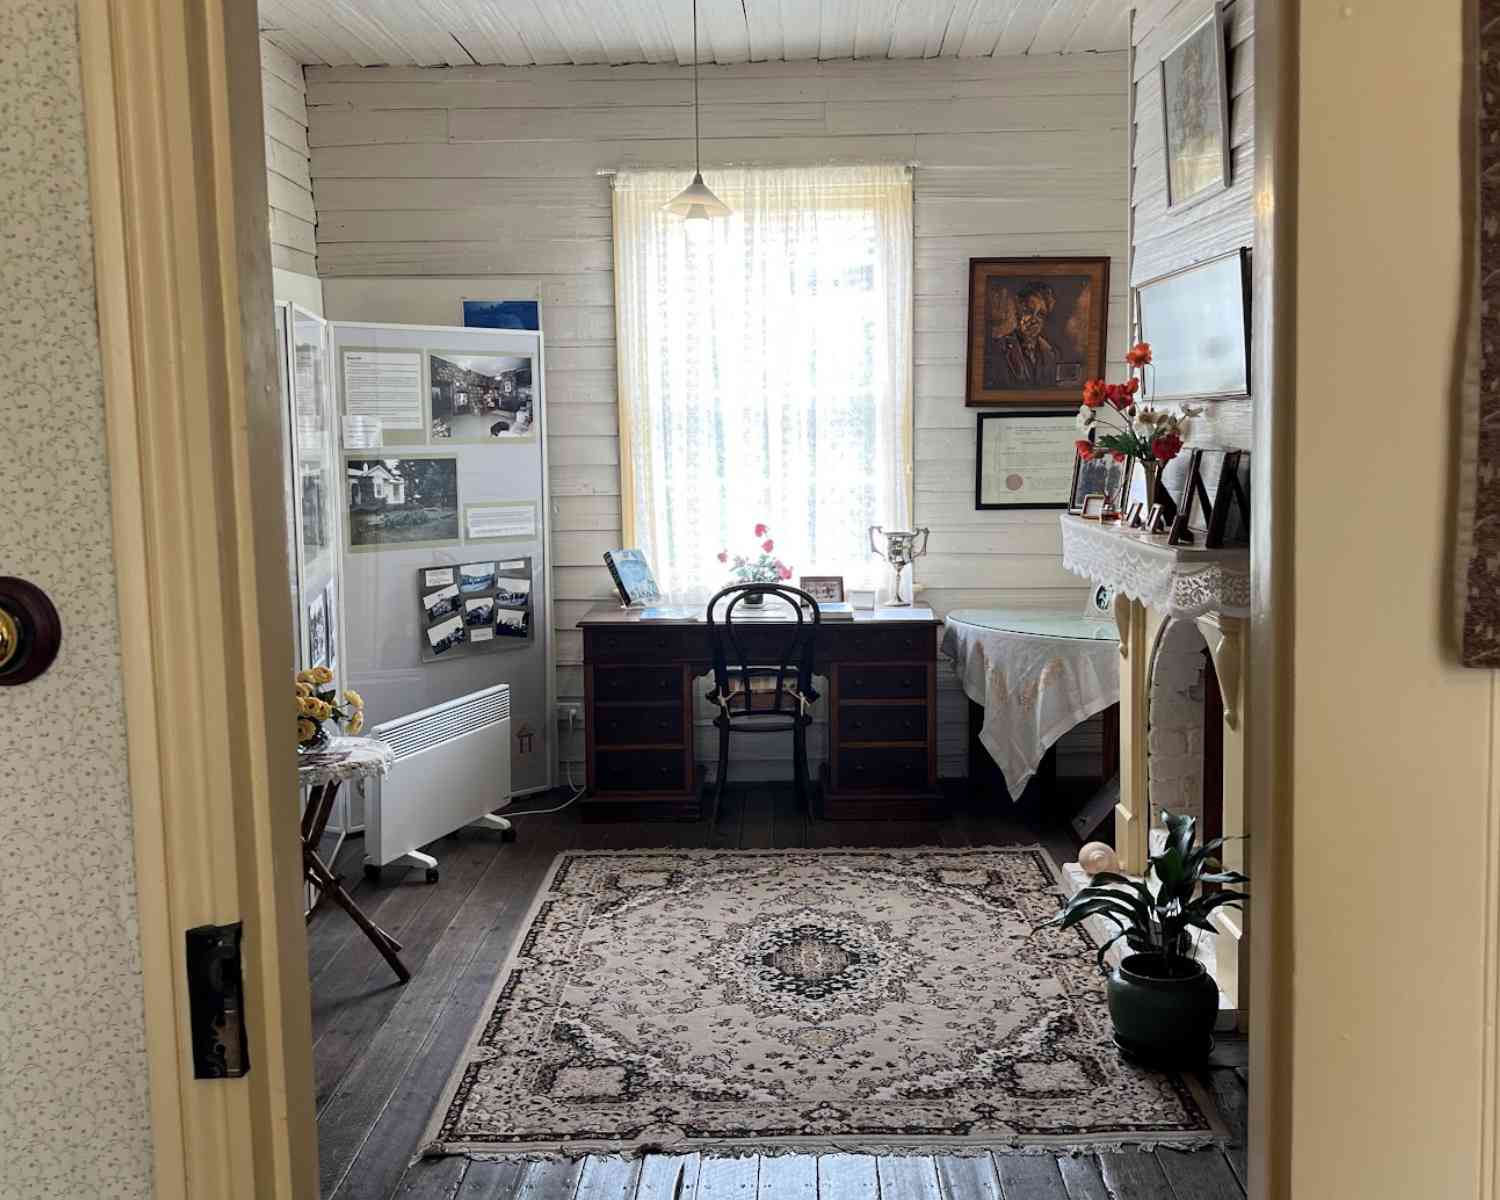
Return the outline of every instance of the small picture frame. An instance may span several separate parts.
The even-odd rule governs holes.
[[[1200,544],[1207,548],[1249,544],[1248,455],[1239,450],[1207,448],[1192,451],[1181,510],[1172,527],[1172,544]]]
[[[1167,532],[1167,522],[1164,505],[1159,502],[1151,505],[1146,518],[1144,528],[1149,534],[1159,534]]]
[[[1113,585],[1096,583],[1090,593],[1085,609],[1085,614],[1094,617],[1107,617],[1113,615],[1113,606],[1116,590]]]
[[[1122,500],[1128,485],[1131,463],[1129,459],[1119,463],[1111,453],[1101,458],[1084,459],[1082,455],[1075,454],[1069,504],[1069,511],[1076,515],[1082,515],[1084,499],[1089,495],[1100,494],[1106,498],[1106,508],[1115,506]]]
[[[848,601],[855,610],[865,611],[872,610],[876,607],[876,591],[872,589],[851,589],[848,593]]]
[[[1126,527],[1133,529],[1140,528],[1143,523],[1143,515],[1144,505],[1142,501],[1136,500],[1130,503],[1123,517],[1122,524]]]
[[[1080,511],[1078,515],[1087,520],[1102,520],[1105,514],[1107,498],[1103,493],[1092,493],[1083,497]]]
[[[819,603],[843,603],[845,599],[843,576],[801,576],[798,581],[799,589],[809,594]]]

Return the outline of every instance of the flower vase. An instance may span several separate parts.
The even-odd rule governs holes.
[[[330,739],[325,729],[320,725],[318,732],[312,739],[298,745],[298,753],[309,753],[324,750],[329,745]]]
[[[764,605],[765,595],[763,592],[754,592],[746,595],[744,603],[748,606],[755,607],[760,607]]]

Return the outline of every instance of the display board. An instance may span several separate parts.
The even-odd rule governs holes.
[[[512,791],[548,788],[554,781],[553,698],[542,345],[540,333],[334,321],[331,362],[341,444],[338,535],[343,554],[348,682],[363,694],[369,721],[377,724],[502,682],[511,687]]]

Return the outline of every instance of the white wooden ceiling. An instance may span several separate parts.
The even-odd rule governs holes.
[[[686,63],[692,60],[691,0],[260,0],[260,23],[265,36],[303,65],[419,65],[423,66]],[[962,57],[1117,50],[1127,47],[1130,0],[699,0],[699,61],[725,64],[749,61]]]

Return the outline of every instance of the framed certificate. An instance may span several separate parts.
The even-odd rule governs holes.
[[[1079,438],[1074,411],[1060,412],[1054,408],[985,412],[977,415],[976,478],[976,510],[1068,508],[1074,472],[1075,442]]]

